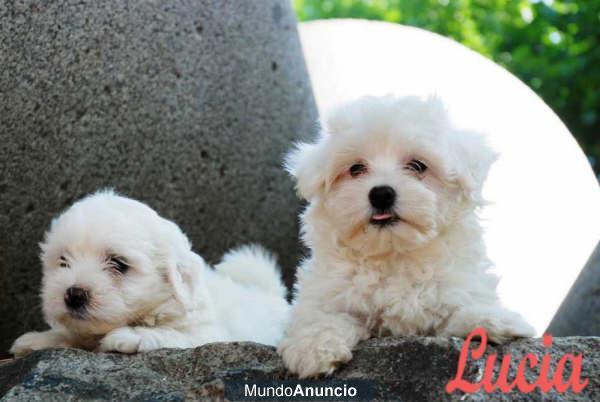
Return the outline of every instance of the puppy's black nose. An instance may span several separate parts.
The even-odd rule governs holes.
[[[391,208],[394,204],[396,197],[396,192],[392,187],[388,186],[378,186],[372,188],[369,193],[369,198],[371,205],[375,208],[379,210],[386,210]]]
[[[82,288],[76,287],[71,287],[66,290],[64,297],[65,303],[69,308],[74,309],[79,309],[83,307],[87,304],[88,300],[88,292]]]

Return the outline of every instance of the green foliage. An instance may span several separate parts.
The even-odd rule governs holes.
[[[579,141],[598,171],[600,166],[600,0],[322,0],[295,0],[294,4],[300,21],[327,18],[360,18],[381,20],[419,27],[451,37],[502,65],[526,83],[543,98],[562,119]]]

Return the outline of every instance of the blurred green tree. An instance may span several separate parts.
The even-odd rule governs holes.
[[[330,18],[359,18],[381,20],[420,27],[450,37],[475,50],[505,67],[527,84],[553,108],[573,133],[588,156],[596,171],[600,173],[600,0],[293,0],[299,20],[308,20]]]

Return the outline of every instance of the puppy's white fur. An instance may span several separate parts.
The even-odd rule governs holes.
[[[351,349],[361,340],[378,334],[465,336],[476,327],[484,326],[494,341],[533,334],[533,329],[517,314],[501,307],[495,290],[498,279],[487,271],[492,266],[487,257],[476,210],[482,205],[481,189],[495,155],[480,135],[453,129],[442,103],[438,99],[367,97],[344,105],[330,113],[316,143],[301,143],[287,157],[286,166],[297,182],[297,190],[309,203],[301,217],[303,239],[312,252],[299,268],[296,298],[289,327],[279,349],[288,368],[303,377],[332,372],[337,364],[352,359]],[[392,210],[399,220],[386,226],[373,225],[374,210],[368,198],[371,188],[384,185],[392,187],[398,196]],[[417,173],[410,165],[416,159],[429,166],[424,173]],[[357,175],[348,174],[350,167],[358,162],[366,168]]]
[[[192,251],[189,240],[176,224],[163,218],[143,203],[105,191],[81,199],[54,220],[41,245],[43,269],[42,301],[46,321],[51,327],[49,331],[27,333],[14,342],[10,351],[19,357],[34,350],[51,347],[77,347],[85,349],[129,353],[167,347],[177,348],[192,347],[215,341],[250,341],[275,345],[282,335],[290,311],[274,258],[258,246],[249,246],[229,252],[214,271],[203,259]],[[89,296],[89,303],[83,311],[70,310],[65,303],[65,291],[73,286],[85,289]],[[111,256],[117,256],[130,267],[123,273],[118,272],[110,261]]]

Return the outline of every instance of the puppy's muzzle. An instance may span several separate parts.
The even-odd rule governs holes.
[[[89,300],[89,296],[88,291],[82,288],[78,287],[71,287],[66,290],[64,297],[64,300],[67,307],[72,310],[81,310],[85,308]]]

